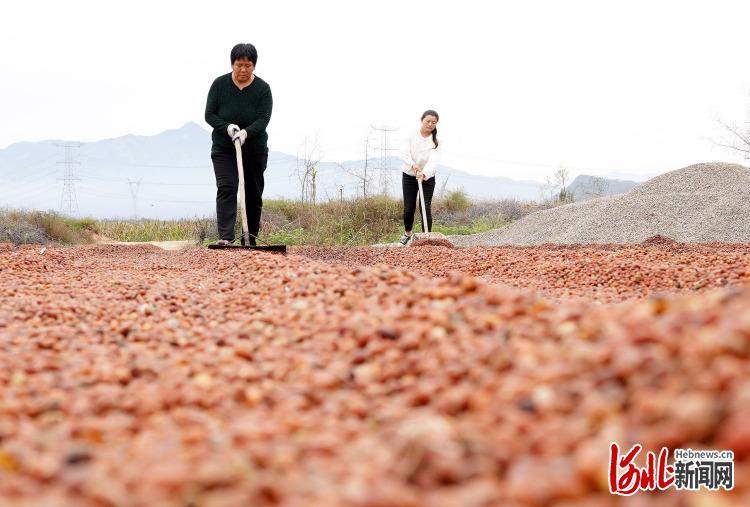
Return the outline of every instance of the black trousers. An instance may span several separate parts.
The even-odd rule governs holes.
[[[211,157],[213,163],[217,187],[216,204],[217,223],[220,239],[235,240],[235,223],[237,219],[237,208],[239,180],[237,167],[236,152],[212,152]],[[264,187],[264,172],[267,166],[268,154],[264,153],[251,154],[244,151],[242,155],[247,215],[249,232],[254,236],[258,236],[262,207],[262,195]],[[254,245],[254,239],[251,235],[250,242]]]
[[[405,231],[411,231],[413,227],[415,211],[419,214],[421,223],[421,210],[417,201],[418,189],[419,189],[416,177],[402,172],[402,184],[404,200],[404,211],[403,216]],[[422,181],[422,186],[424,193],[424,197],[428,226],[428,230],[431,231],[432,227],[431,202],[435,187],[435,177]],[[422,223],[422,229],[425,233],[424,223]]]

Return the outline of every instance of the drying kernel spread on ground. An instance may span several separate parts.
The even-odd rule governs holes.
[[[747,245],[673,245],[655,240],[652,245],[518,248],[292,249],[290,255],[197,249],[169,252],[146,246],[99,246],[52,248],[0,246],[0,505],[16,506],[417,506],[670,505],[705,506],[750,505],[750,259]],[[607,490],[608,450],[613,440],[626,449],[637,443],[656,452],[662,446],[735,451],[735,489],[731,492],[642,492],[616,503]],[[658,288],[679,293],[646,298]]]
[[[564,299],[577,297],[604,302],[614,302],[666,293],[692,292],[731,285],[750,284],[750,244],[681,244],[656,236],[639,245],[561,245],[449,248],[434,246],[424,246],[409,248],[315,247],[292,247],[294,253],[310,258],[352,266],[385,264],[431,277],[441,277],[455,271],[481,278],[485,282],[534,289],[553,299]]]

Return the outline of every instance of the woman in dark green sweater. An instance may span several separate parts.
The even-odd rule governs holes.
[[[272,109],[272,97],[270,85],[254,74],[258,50],[251,44],[237,44],[230,52],[232,71],[215,79],[208,93],[205,115],[206,122],[213,127],[211,156],[217,184],[216,208],[218,228],[220,239],[218,243],[225,245],[233,242],[237,211],[238,173],[234,141],[239,140],[242,146],[242,158],[244,174],[248,228],[251,235],[250,242],[253,246],[259,231],[264,183],[263,174],[267,166],[268,152],[266,128],[270,120]]]

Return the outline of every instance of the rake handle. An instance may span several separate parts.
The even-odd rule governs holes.
[[[239,183],[239,191],[240,211],[242,226],[242,235],[243,239],[242,243],[245,245],[249,245],[250,232],[249,234],[245,196],[244,171],[242,159],[241,142],[237,138],[234,143],[236,153]]]
[[[420,203],[421,207],[422,217],[422,221],[424,232],[428,233],[430,232],[427,220],[426,208],[423,190],[422,181],[417,177],[418,187],[418,199]]]

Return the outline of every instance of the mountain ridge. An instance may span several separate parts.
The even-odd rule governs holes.
[[[187,122],[180,127],[152,135],[128,134],[87,143],[72,151],[73,158],[81,163],[72,166],[77,179],[73,181],[78,207],[78,214],[98,218],[123,217],[176,218],[211,215],[214,211],[215,183],[210,156],[210,131],[194,122]],[[4,190],[0,199],[0,206],[25,209],[62,210],[63,174],[65,153],[60,145],[72,142],[57,140],[46,140],[35,142],[21,141],[0,150],[0,185]],[[461,189],[473,199],[496,199],[513,198],[524,201],[540,198],[540,183],[506,177],[477,175],[451,167],[439,165],[437,187],[447,191]],[[351,174],[362,170],[365,160],[350,160],[339,163],[326,161],[317,163],[317,194],[321,200],[362,195],[361,179]],[[301,189],[295,156],[271,150],[269,157],[264,198],[300,198]],[[400,196],[400,161],[392,156],[387,162],[390,167],[388,193]],[[375,193],[379,185],[377,179],[370,185],[369,194]]]

